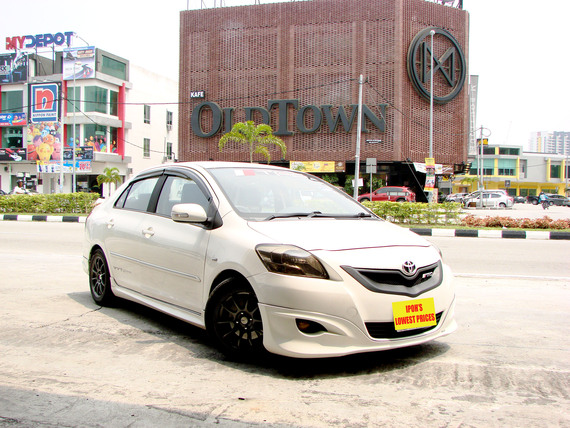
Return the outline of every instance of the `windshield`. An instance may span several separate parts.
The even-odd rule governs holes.
[[[281,170],[271,169],[245,168],[227,168],[211,169],[210,172],[219,184],[235,211],[242,217],[248,220],[271,220],[277,218],[281,218],[301,216],[314,217],[370,217],[370,212],[343,192],[313,176],[285,169]]]

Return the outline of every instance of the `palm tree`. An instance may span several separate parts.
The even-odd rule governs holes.
[[[469,186],[471,190],[473,189],[473,185],[478,183],[478,181],[479,181],[477,177],[462,177],[461,182],[461,184],[465,185],[469,185]]]
[[[230,132],[225,134],[220,138],[219,145],[219,150],[222,150],[228,142],[234,142],[248,145],[250,158],[250,163],[253,163],[253,157],[254,153],[262,154],[266,158],[268,163],[271,161],[269,150],[269,145],[275,145],[280,148],[283,156],[286,154],[286,147],[283,141],[279,138],[273,135],[272,128],[266,124],[260,124],[256,126],[253,121],[248,121],[244,123],[242,122],[235,123]]]
[[[110,168],[109,167],[104,169],[103,174],[97,176],[97,182],[101,189],[101,195],[103,198],[103,190],[101,186],[104,182],[109,184],[109,197],[111,194],[110,184],[113,183],[116,188],[121,181],[121,177],[120,177],[118,168],[114,167]]]

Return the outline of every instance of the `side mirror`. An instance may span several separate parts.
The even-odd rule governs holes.
[[[173,221],[178,222],[199,223],[203,223],[207,222],[208,218],[206,212],[202,206],[198,204],[186,203],[188,204],[177,204],[173,206],[171,213],[171,217]]]

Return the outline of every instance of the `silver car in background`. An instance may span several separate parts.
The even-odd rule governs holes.
[[[468,195],[463,199],[463,203],[466,208],[474,207],[491,208],[511,208],[514,204],[514,198],[500,191],[492,190],[488,191],[478,191]]]

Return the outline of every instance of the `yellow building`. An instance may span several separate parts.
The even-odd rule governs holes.
[[[564,195],[569,192],[570,170],[569,157],[561,155],[546,153],[523,152],[522,147],[516,146],[484,146],[482,155],[468,157],[471,165],[468,175],[454,177],[453,186],[453,192],[457,193],[474,191],[478,189],[478,182],[482,180],[483,188],[488,189],[504,189],[512,196],[530,196],[537,195],[541,192]],[[478,167],[482,164],[482,170]]]

